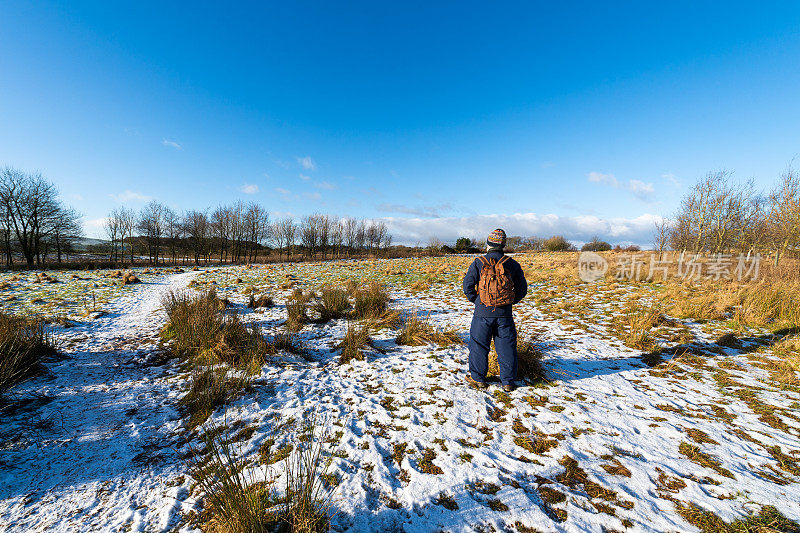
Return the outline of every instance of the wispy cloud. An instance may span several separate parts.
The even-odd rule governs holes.
[[[336,185],[326,181],[321,181],[317,182],[314,182],[313,185],[318,188],[320,189],[329,190],[333,190],[338,189]]]
[[[300,173],[299,176],[300,179],[304,181],[309,181],[311,180],[310,176]]]
[[[652,184],[643,182],[643,181],[634,179],[623,182],[619,180],[612,174],[608,174],[592,171],[587,176],[589,181],[606,185],[618,189],[625,190],[632,193],[635,197],[643,201],[648,201],[653,193],[654,189]]]
[[[301,166],[303,168],[307,170],[312,170],[310,171],[316,170],[317,166],[313,159],[309,156],[302,157],[296,157],[297,161]]]
[[[241,187],[240,188],[241,192],[251,195],[259,192],[259,186],[255,184],[246,184]]]
[[[303,196],[305,199],[314,200],[316,201],[321,200],[322,196],[319,192],[306,192],[308,193],[303,193]]]
[[[137,201],[144,202],[148,201],[152,199],[152,197],[136,192],[130,190],[126,190],[119,194],[111,194],[110,196],[118,202],[123,203],[133,202]]]
[[[541,163],[540,167],[543,169],[547,168],[551,168],[556,166],[555,163],[554,163],[550,161],[546,161],[542,163]]]
[[[274,191],[282,195],[287,195],[291,194],[291,191],[287,189],[278,187],[279,188],[275,188]]]
[[[162,145],[179,150],[183,150],[183,147],[178,143],[174,141],[166,139],[162,139]]]
[[[519,213],[511,215],[492,214],[456,217],[425,218],[421,217],[409,218],[383,217],[396,242],[404,244],[426,243],[431,236],[435,236],[447,242],[454,242],[460,236],[482,239],[495,228],[503,228],[510,235],[549,237],[553,235],[563,235],[566,239],[578,243],[586,242],[596,235],[614,244],[625,244],[630,243],[646,246],[651,243],[654,225],[661,217],[651,214],[646,214],[633,218],[616,218],[606,219],[591,215],[563,217],[553,214]]]
[[[429,206],[411,206],[399,204],[387,203],[383,203],[376,206],[379,211],[391,213],[396,213],[413,215],[430,218],[440,218],[443,212],[452,210],[452,206],[449,204],[444,204]]]
[[[679,179],[674,174],[670,173],[665,173],[661,175],[661,178],[667,181],[677,188],[680,188],[682,185]]]

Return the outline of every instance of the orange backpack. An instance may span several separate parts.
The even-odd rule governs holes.
[[[515,299],[514,283],[510,276],[506,271],[503,264],[509,257],[504,255],[499,261],[488,259],[483,256],[479,257],[483,265],[480,275],[478,286],[479,297],[482,304],[491,307],[498,307],[513,304]]]

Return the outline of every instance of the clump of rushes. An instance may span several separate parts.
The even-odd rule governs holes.
[[[245,390],[250,383],[249,379],[237,375],[224,366],[215,366],[217,367],[195,368],[190,379],[190,389],[181,399],[179,405],[188,417],[188,428],[194,428],[204,423],[215,410],[237,396]]]
[[[341,349],[340,363],[345,364],[355,360],[361,361],[365,359],[365,349],[372,347],[372,342],[369,335],[369,328],[365,326],[359,326],[349,323],[344,338],[335,348]]]
[[[283,494],[274,488],[276,479],[269,473],[260,477],[238,456],[231,443],[233,439],[218,428],[210,427],[200,436],[206,448],[201,453],[194,453],[189,457],[190,472],[204,495],[202,519],[208,531],[230,533],[320,533],[329,531],[331,509],[337,484],[328,482],[336,476],[329,473],[334,456],[325,452],[324,443],[328,437],[327,432],[320,430],[314,418],[304,424],[303,439],[296,438],[296,445],[290,447],[290,452],[277,459],[268,456],[264,462],[271,465],[283,461],[285,468]],[[268,449],[265,454],[272,456]]]
[[[275,531],[280,525],[280,518],[272,511],[276,502],[266,480],[257,481],[254,474],[250,474],[242,460],[236,457],[230,440],[224,437],[218,428],[210,428],[200,436],[205,446],[204,454],[193,454],[189,460],[190,472],[204,494],[203,503],[203,519],[212,531],[221,531],[233,533],[265,533]]]
[[[351,307],[347,291],[344,289],[328,287],[323,287],[319,301],[315,304],[314,308],[320,315],[319,321],[322,322],[346,317]]]
[[[548,382],[547,373],[543,363],[543,354],[532,340],[522,338],[518,336],[517,345],[518,362],[517,375],[518,379],[536,383]],[[497,355],[493,345],[489,355],[487,376],[499,376],[499,369]]]
[[[191,357],[201,353],[215,345],[224,321],[223,309],[224,305],[217,296],[216,292],[212,289],[197,296],[181,293],[170,292],[165,295],[162,302],[168,318],[168,322],[162,331],[162,338],[166,341],[172,341],[170,348],[173,354],[180,357]]]
[[[269,347],[273,352],[284,351],[294,354],[303,354],[305,351],[297,338],[292,334],[276,334],[269,342]]]
[[[354,308],[352,314],[353,318],[360,319],[375,319],[379,318],[387,311],[389,302],[391,298],[385,288],[379,283],[374,282],[356,291],[354,295]]]
[[[46,333],[43,321],[36,319],[0,314],[0,397],[15,385],[43,371],[42,360],[56,355],[57,351],[52,337]]]
[[[210,349],[216,361],[228,363],[235,366],[246,365],[263,362],[264,356],[271,351],[268,343],[264,338],[260,329],[257,325],[245,325],[236,313],[224,318],[217,337],[217,343]]]
[[[270,296],[266,295],[260,295],[256,297],[251,293],[249,298],[247,307],[253,309],[273,307],[274,301]]]
[[[294,332],[299,331],[305,324],[309,322],[308,311],[310,301],[313,295],[312,293],[305,294],[301,289],[297,289],[286,301],[287,319],[285,323],[287,329]]]
[[[336,485],[324,482],[328,478],[334,455],[324,453],[324,442],[329,439],[328,432],[321,429],[316,418],[311,418],[304,423],[302,438],[297,438],[292,454],[286,460],[286,480],[283,498],[285,505],[282,518],[283,523],[287,525],[290,532],[312,533],[329,531],[330,521],[330,512]]]
[[[397,343],[403,345],[419,346],[429,344],[436,344],[440,346],[446,346],[456,344],[462,344],[463,340],[458,333],[458,332],[452,329],[440,330],[434,327],[427,318],[415,313],[406,318],[402,329],[396,339]]]

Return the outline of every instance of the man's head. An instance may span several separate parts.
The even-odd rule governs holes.
[[[486,243],[488,250],[496,249],[498,250],[502,250],[506,243],[506,234],[503,229],[496,229],[488,235]]]

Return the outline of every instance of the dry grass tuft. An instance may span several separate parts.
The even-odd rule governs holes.
[[[728,478],[735,479],[733,474],[728,470],[722,467],[719,460],[704,452],[698,446],[692,445],[687,442],[682,442],[679,447],[679,452],[693,462],[701,466],[712,469],[719,474]]]
[[[548,382],[547,372],[543,364],[543,354],[532,340],[528,340],[518,337],[517,344],[518,364],[517,375],[517,379],[535,383]],[[493,345],[489,355],[488,372],[487,377],[495,377],[499,375],[499,368],[496,350]]]
[[[323,287],[319,301],[315,304],[314,308],[320,315],[319,322],[326,322],[330,320],[345,318],[348,315],[351,305],[349,301],[348,292],[344,289],[327,287]]]
[[[357,319],[376,319],[381,317],[387,310],[391,298],[383,285],[373,282],[367,286],[356,291],[354,295],[354,302],[352,316]]]
[[[47,358],[55,356],[57,352],[53,338],[45,332],[44,324],[41,320],[0,314],[0,397],[15,385],[43,371],[42,361]]]
[[[651,330],[663,320],[662,306],[656,303],[645,305],[636,303],[628,306],[621,315],[615,316],[612,320],[611,328],[624,343],[628,347],[644,351],[649,351],[654,349],[656,345],[651,335]]]
[[[313,297],[313,293],[304,294],[302,290],[298,289],[286,300],[287,319],[285,323],[287,330],[294,332],[299,331],[305,324],[309,322],[308,311],[310,302]]]
[[[448,346],[452,345],[463,344],[464,342],[458,332],[453,329],[440,330],[433,326],[427,317],[423,317],[415,313],[406,318],[402,329],[396,339],[397,344],[403,345],[418,346],[430,344],[435,344],[439,346]]]
[[[190,379],[190,389],[181,399],[179,405],[185,412],[188,418],[187,424],[189,428],[194,428],[204,423],[215,410],[243,392],[249,386],[249,379],[236,375],[224,366],[206,368],[195,368]]]
[[[713,512],[705,510],[693,503],[686,503],[675,500],[676,511],[688,522],[699,529],[703,533],[738,533],[761,532],[769,533],[786,532],[797,532],[800,528],[800,524],[788,519],[772,506],[765,506],[756,514],[728,523],[723,520]]]
[[[366,326],[357,326],[351,323],[347,327],[345,336],[341,342],[335,348],[341,349],[340,364],[346,364],[354,360],[363,361],[365,358],[365,350],[373,346],[369,333],[369,328]]]
[[[162,338],[166,341],[172,341],[170,349],[174,355],[182,357],[193,357],[211,348],[216,342],[224,321],[222,310],[224,306],[213,289],[194,297],[186,293],[167,293],[162,300],[163,305],[168,317],[168,321],[162,332]]]
[[[260,481],[245,462],[236,456],[228,438],[218,428],[211,428],[201,436],[205,446],[205,455],[196,454],[190,460],[191,474],[204,494],[204,522],[208,530],[221,533],[265,533],[269,532],[318,533],[329,530],[331,505],[336,484],[326,483],[332,476],[328,474],[333,456],[324,454],[325,433],[320,431],[313,419],[305,425],[302,439],[278,460],[268,459],[268,464],[285,461],[284,491],[280,496],[273,488],[274,480],[265,476]]]
[[[256,297],[252,294],[250,294],[248,302],[247,307],[251,309],[266,308],[274,306],[274,300],[268,295],[260,295]]]

